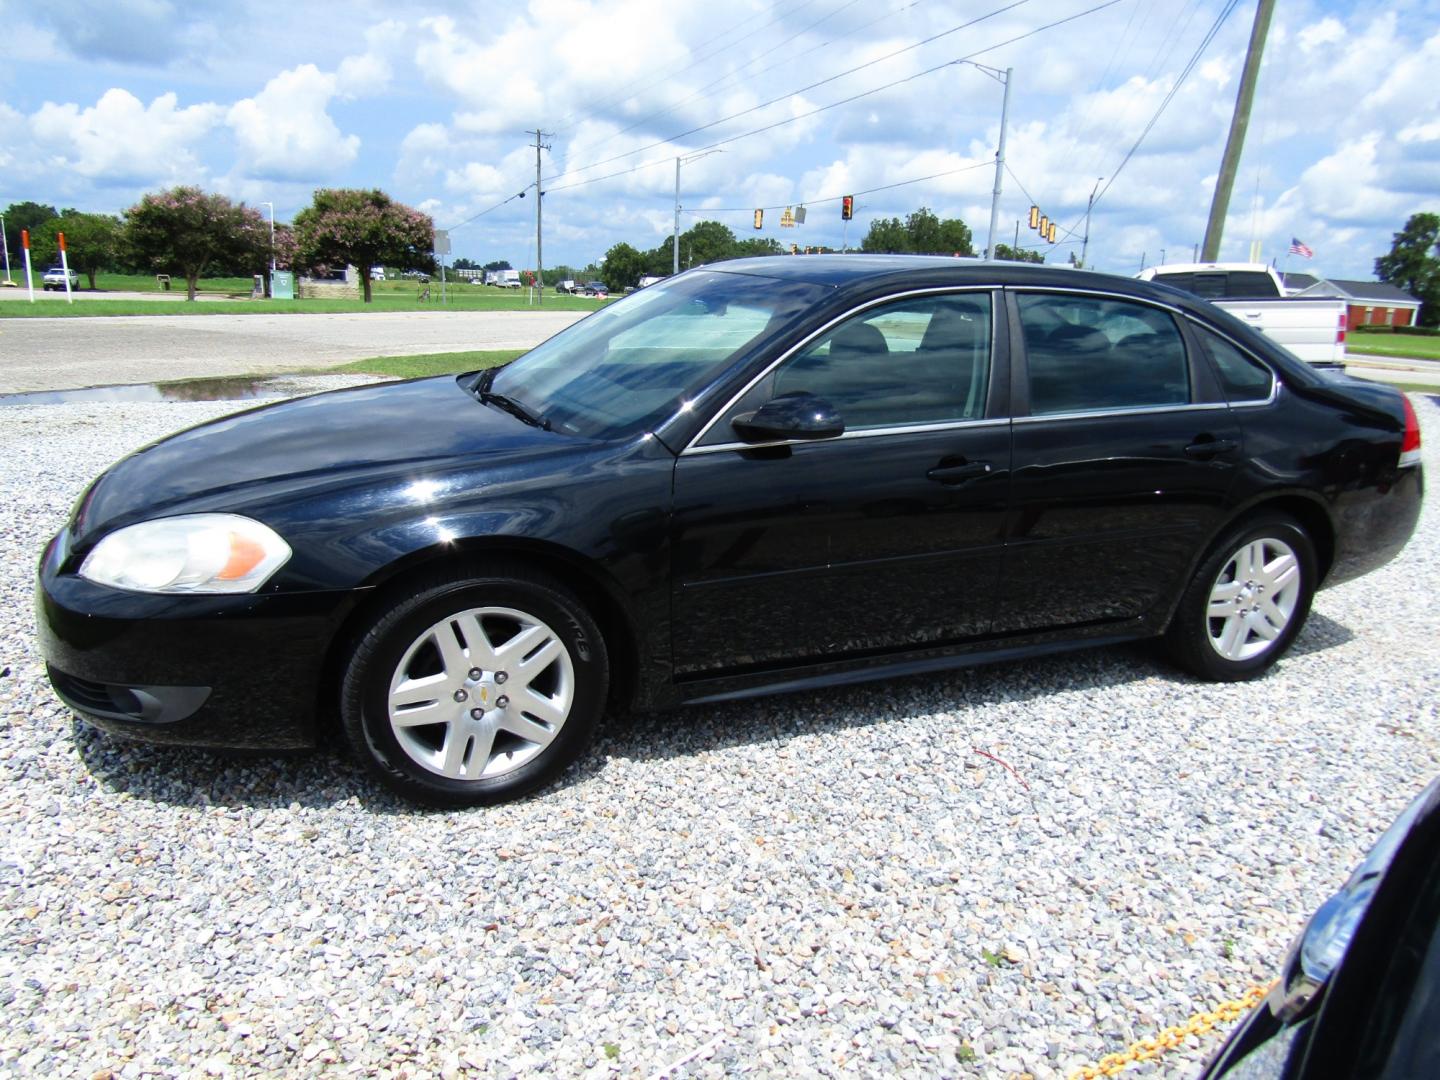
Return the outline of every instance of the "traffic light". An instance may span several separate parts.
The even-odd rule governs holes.
[[[756,209],[754,212],[754,228],[758,230],[763,227],[763,209]]]
[[[1038,228],[1039,233],[1042,238],[1046,237],[1049,227],[1049,220],[1047,215],[1041,215],[1039,219]]]
[[[793,242],[790,246],[790,254],[794,255],[798,254],[798,245]]]
[[[854,196],[849,195],[842,197],[842,220],[848,221],[853,219],[854,203]]]
[[[1045,238],[1052,244],[1056,241],[1056,235],[1057,229],[1056,224],[1052,221],[1049,225],[1048,231]]]
[[[1035,229],[1039,227],[1041,219],[1040,211],[1037,205],[1031,205],[1029,215],[1029,227]]]

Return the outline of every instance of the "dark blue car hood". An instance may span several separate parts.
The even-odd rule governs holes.
[[[150,517],[240,507],[268,496],[311,491],[387,478],[421,477],[452,464],[514,465],[526,460],[578,452],[589,445],[583,440],[540,430],[499,409],[479,402],[450,375],[435,378],[341,390],[259,407],[182,431],[132,453],[99,478],[87,495],[73,528],[74,539]]]

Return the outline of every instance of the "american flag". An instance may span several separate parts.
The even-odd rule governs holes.
[[[1289,253],[1299,255],[1307,259],[1312,258],[1314,253],[1312,249],[1297,238],[1292,238],[1289,250]]]

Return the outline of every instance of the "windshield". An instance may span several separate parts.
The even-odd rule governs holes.
[[[690,402],[744,350],[779,331],[830,291],[826,286],[766,277],[706,270],[691,271],[640,290],[569,327],[495,374],[490,390],[514,400],[556,430],[589,437],[621,437],[651,429]]]

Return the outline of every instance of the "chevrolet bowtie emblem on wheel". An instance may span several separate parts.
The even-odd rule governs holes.
[[[488,706],[488,689],[483,686],[479,688],[479,699],[482,706]]]

